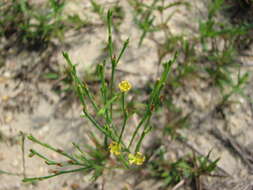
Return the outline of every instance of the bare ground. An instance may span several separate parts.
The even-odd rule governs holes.
[[[53,92],[52,86],[56,84],[46,80],[38,80],[41,71],[46,63],[41,64],[41,59],[37,55],[26,52],[16,57],[9,57],[5,66],[0,69],[0,99],[1,103],[0,128],[1,139],[0,146],[0,169],[19,175],[0,175],[0,190],[16,190],[37,189],[59,190],[118,189],[159,189],[161,182],[141,176],[136,174],[119,171],[111,172],[107,174],[94,183],[89,180],[90,176],[86,176],[81,173],[77,174],[69,174],[33,184],[26,184],[21,181],[24,174],[24,166],[26,177],[48,175],[49,167],[37,158],[28,158],[29,149],[33,148],[49,155],[50,158],[63,159],[56,154],[46,151],[28,141],[25,141],[25,163],[22,158],[20,130],[27,134],[31,133],[41,140],[71,153],[72,149],[71,142],[87,143],[87,132],[90,126],[87,122],[80,118],[81,109],[77,103],[73,101],[73,94],[64,94],[60,96]],[[181,88],[175,93],[174,104],[183,109],[183,115],[191,114],[191,128],[179,131],[187,138],[187,142],[175,142],[168,138],[162,139],[171,160],[181,156],[188,152],[194,151],[204,156],[212,149],[211,159],[221,158],[218,164],[219,173],[227,177],[218,177],[202,180],[203,189],[218,189],[249,190],[253,188],[252,178],[253,168],[253,110],[252,103],[238,96],[234,97],[235,103],[223,108],[220,112],[217,108],[220,98],[215,87],[211,87],[206,80],[189,81],[185,88]],[[157,73],[157,53],[151,40],[145,39],[142,47],[138,48],[138,41],[140,33],[136,27],[131,21],[131,10],[126,2],[122,1],[121,4],[126,8],[126,19],[120,28],[122,32],[114,37],[118,43],[130,36],[130,45],[119,67],[120,71],[118,77],[130,80],[138,89],[148,81],[155,78]],[[66,41],[70,44],[68,48],[61,46],[58,50],[53,52],[50,61],[58,62],[57,67],[63,70],[66,64],[61,55],[61,50],[67,50],[74,62],[79,64],[78,68],[81,73],[84,69],[89,70],[103,58],[101,50],[104,46],[102,42],[106,40],[106,28],[102,26],[83,29],[78,33],[71,32],[67,34]],[[195,33],[198,19],[205,15],[205,1],[192,1],[191,17],[189,17],[189,10],[180,10],[173,18],[171,25],[172,32],[184,31],[186,33]],[[66,8],[66,12],[77,12],[81,14],[85,12],[93,22],[99,22],[97,16],[89,12],[90,4],[77,0],[69,2]],[[148,147],[162,135],[158,131],[146,140],[144,149]],[[240,58],[244,64],[243,72],[252,70],[250,57],[246,58]],[[246,90],[248,97],[252,98],[253,83],[250,79]],[[154,123],[158,126],[164,125],[164,118],[159,117]],[[27,69],[30,64],[34,64],[34,70]],[[181,186],[177,189],[190,189],[186,186]],[[195,24],[190,24],[190,20]],[[136,122],[134,118],[132,122]]]

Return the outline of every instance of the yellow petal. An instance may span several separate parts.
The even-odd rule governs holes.
[[[121,81],[118,86],[119,86],[119,88],[121,92],[125,92],[129,91],[132,87],[132,86],[128,81],[124,80],[125,81]]]

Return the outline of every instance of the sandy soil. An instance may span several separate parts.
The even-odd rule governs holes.
[[[26,52],[16,57],[9,57],[4,67],[0,68],[0,108],[1,112],[0,119],[0,133],[3,139],[0,143],[0,170],[8,171],[19,176],[0,175],[0,190],[24,190],[28,189],[45,190],[58,190],[129,189],[159,189],[161,182],[153,180],[142,179],[136,174],[126,173],[119,171],[107,174],[96,182],[90,182],[90,177],[82,174],[70,174],[32,184],[22,183],[23,167],[20,131],[33,134],[39,139],[69,152],[73,150],[71,142],[86,143],[87,139],[86,135],[90,126],[86,121],[80,118],[81,108],[73,99],[73,95],[66,94],[59,96],[52,90],[53,82],[45,81],[38,81],[36,77],[40,69],[35,69],[33,73],[27,73],[28,80],[22,80],[13,78],[19,71],[26,68],[28,64],[38,64],[42,60],[35,54]],[[253,110],[252,103],[239,96],[232,97],[237,103],[224,108],[221,114],[214,110],[218,102],[217,89],[209,86],[207,81],[189,81],[186,88],[179,89],[175,94],[174,103],[179,107],[183,108],[183,115],[191,114],[191,128],[179,132],[188,139],[186,146],[179,142],[172,142],[169,138],[165,139],[165,146],[171,157],[181,156],[186,152],[196,151],[200,154],[205,155],[212,149],[211,159],[220,158],[219,169],[222,174],[229,176],[227,179],[217,178],[210,179],[207,184],[211,189],[229,189],[240,190],[252,188],[253,158]],[[120,1],[126,11],[126,18],[120,28],[120,33],[114,36],[119,47],[122,41],[130,37],[130,45],[119,67],[123,72],[119,72],[118,77],[130,80],[136,88],[143,86],[148,81],[156,78],[157,70],[157,55],[154,42],[148,39],[144,40],[143,46],[139,48],[137,43],[140,36],[140,32],[132,21],[131,9],[126,1]],[[78,71],[82,74],[84,69],[88,71],[94,68],[95,64],[99,63],[103,57],[102,49],[106,40],[106,28],[102,26],[82,29],[79,33],[70,31],[66,36],[66,40],[69,46],[62,45],[52,56],[54,61],[58,63],[57,68],[64,70],[66,64],[61,54],[61,50],[68,51],[74,63],[78,63]],[[198,19],[204,17],[206,12],[206,1],[195,0],[191,2],[193,6],[191,10],[180,9],[171,22],[171,32],[195,33]],[[29,141],[25,141],[25,170],[27,176],[40,176],[48,174],[49,167],[37,158],[28,158],[29,149],[33,148],[57,160],[63,159],[58,155],[45,150]],[[91,6],[87,1],[76,0],[69,1],[65,9],[66,13],[72,12],[88,16],[92,22],[100,23],[99,18],[89,10]],[[245,64],[242,72],[251,71],[251,59],[240,58]],[[253,83],[250,79],[245,92],[248,97],[252,98]],[[159,138],[160,132],[158,131],[146,140],[145,148],[149,147],[151,139]],[[155,123],[158,126],[164,124],[164,119],[159,116]],[[112,1],[102,1],[109,6]],[[180,189],[187,189],[185,186]],[[191,17],[188,16],[191,11]]]

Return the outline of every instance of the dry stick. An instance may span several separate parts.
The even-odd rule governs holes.
[[[216,128],[210,130],[211,134],[219,140],[223,142],[225,144],[227,144],[235,150],[235,151],[241,158],[244,162],[248,166],[249,172],[253,174],[253,156],[247,152],[250,152],[246,150],[236,142],[230,137],[227,136],[227,135],[221,135],[221,132]],[[221,103],[218,103],[214,108],[203,117],[200,119],[196,127],[197,128],[199,129],[202,124],[209,118],[214,114],[217,108],[218,107],[222,105]],[[201,155],[200,152],[199,152],[189,144],[187,142],[181,141],[181,142],[186,144],[187,146]],[[229,176],[232,177],[230,174],[223,169],[217,166],[218,168]],[[226,138],[224,137],[226,136]]]
[[[204,156],[204,155],[191,145],[187,142],[183,140],[179,139],[177,140],[182,143],[192,150],[193,151],[197,153],[199,155]],[[229,176],[230,177],[234,177],[232,176],[225,170],[217,165],[216,167],[225,174],[228,175],[223,177],[225,177]],[[212,162],[210,161],[212,160],[208,159],[209,162]]]
[[[196,176],[195,179],[195,184],[196,190],[202,190],[202,185],[200,179],[201,181],[201,176]]]
[[[200,182],[201,179],[201,176],[199,175],[200,176],[196,175],[198,176],[194,176],[195,184],[195,189],[198,190],[202,190],[201,180]],[[193,154],[193,158],[194,162],[193,160],[194,170],[197,171],[198,167],[197,160],[195,152]]]
[[[223,142],[224,145],[230,147],[241,159],[244,162],[248,169],[250,173],[253,173],[253,153],[249,153],[251,152],[246,149],[246,148],[242,146],[231,137],[227,134],[223,132],[222,132],[217,128],[213,128],[215,129],[211,129],[211,131],[210,131],[212,135],[222,142]]]
[[[174,186],[172,190],[177,190],[179,188],[184,185],[185,181],[186,180],[182,180]]]
[[[25,143],[24,145],[25,141],[25,135],[22,131],[20,132],[21,138],[21,145],[22,157],[22,161],[23,173],[23,177],[26,178],[26,174],[25,161],[25,154],[24,156],[25,148]]]

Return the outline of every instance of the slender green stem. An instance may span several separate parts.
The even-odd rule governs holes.
[[[115,68],[116,64],[115,59],[113,55],[113,50],[112,33],[112,11],[109,10],[107,14],[108,31],[108,39],[109,53],[111,61],[111,71],[110,88],[110,98],[114,97],[113,96],[114,79]],[[110,108],[110,117],[112,121],[112,109],[113,105],[111,103]]]
[[[85,106],[85,102],[84,97],[87,96],[92,105],[96,112],[97,110],[97,113],[99,109],[94,100],[94,97],[91,95],[90,90],[89,90],[87,85],[83,83],[77,75],[75,65],[73,65],[73,64],[68,54],[69,53],[64,52],[62,53],[65,59],[70,67],[70,71],[72,79],[74,82],[76,87],[77,95],[78,95],[81,102],[83,106]]]
[[[116,67],[119,62],[119,60],[120,60],[128,45],[129,41],[129,39],[127,39],[124,43],[123,48],[122,48],[118,57],[116,61],[116,58],[112,56],[111,59],[111,64],[112,68],[111,73],[111,79],[110,94],[111,99],[113,96],[113,89],[114,85],[115,71]],[[112,116],[113,111],[112,113],[113,104],[111,104],[110,109],[110,116],[112,120],[113,114]],[[109,41],[109,45],[111,43],[113,43]]]
[[[105,106],[98,111],[98,115],[104,115],[110,106],[110,105],[114,103],[114,100],[115,102],[118,98],[120,94],[119,93],[117,94],[108,101],[107,100],[106,105],[103,105]]]
[[[104,139],[104,148],[108,147],[108,138],[105,134]]]
[[[30,155],[35,155],[43,159],[44,161],[45,159],[45,162],[49,165],[57,165],[59,162],[54,161],[50,160],[44,156],[33,149],[30,149]]]
[[[105,108],[105,119],[108,126],[110,126],[111,122],[111,120],[109,116],[108,109],[109,108],[106,108],[108,96],[108,92],[106,83],[105,78],[105,70],[104,70],[106,62],[104,61],[102,65],[101,63],[98,67],[98,72],[100,77],[101,83],[101,87],[100,89],[102,97],[103,104]],[[104,147],[107,147],[108,145],[108,138],[105,134],[104,139]]]
[[[81,85],[77,85],[76,89],[77,95],[78,95],[83,107],[85,107],[86,106],[84,98],[83,87],[82,89]]]
[[[149,120],[152,115],[152,111],[151,107],[152,107],[154,103],[155,105],[162,89],[167,78],[172,65],[176,59],[177,55],[177,52],[174,56],[173,60],[172,60],[168,62],[164,63],[164,70],[162,74],[161,79],[157,81],[153,90],[150,96],[149,103],[147,106],[145,115],[144,115],[142,119],[137,126],[136,129],[133,134],[129,144],[128,147],[129,148],[130,148],[133,142],[135,137],[137,134],[139,130],[143,124],[148,118],[148,123],[149,121]]]
[[[75,148],[81,153],[81,156],[79,156],[80,158],[78,159],[81,159],[88,163],[88,164],[93,165],[92,161],[86,158],[85,156],[85,152],[82,151],[79,145],[78,145],[74,143],[72,143]]]
[[[36,143],[41,145],[42,146],[58,153],[76,162],[77,163],[79,163],[79,161],[75,159],[75,158],[59,149],[57,149],[46,143],[44,143],[35,138],[34,136],[30,135],[26,137],[28,138],[28,139]]]
[[[91,94],[89,90],[87,84],[86,86],[86,83],[84,87],[85,93],[87,96],[92,105],[96,112],[100,111],[99,110],[98,106],[97,105],[94,100],[94,98]]]
[[[99,124],[84,108],[83,111],[84,114],[86,118],[87,117],[90,122],[100,131],[104,134],[104,135],[109,136],[112,138],[111,136],[106,129]]]
[[[139,141],[138,142],[135,149],[135,153],[137,153],[139,150],[143,140],[147,133],[147,131],[146,131],[148,126],[149,126],[150,121],[151,117],[151,115],[149,115],[144,126],[144,128]]]
[[[105,66],[105,62],[104,60],[103,64],[99,65],[99,72],[101,83],[101,89],[100,89],[102,97],[104,107],[107,103],[108,98],[108,94],[107,85],[105,79],[105,69],[104,71]],[[105,116],[107,117],[105,117],[107,124],[110,124],[111,122],[110,117],[109,119],[108,109],[105,110]]]
[[[129,168],[129,163],[128,162],[122,154],[119,156],[119,158],[123,163],[126,168]]]
[[[118,64],[127,47],[129,43],[129,37],[124,43],[119,55],[116,61],[116,66]]]
[[[139,41],[138,46],[139,48],[141,46],[144,39],[146,35],[147,32],[148,31],[144,30],[141,36]]]
[[[108,126],[109,128],[102,127],[84,108],[83,110],[84,116],[87,117],[90,122],[99,130],[106,136],[110,138],[114,141],[116,141],[117,137],[116,129],[112,126],[114,125]],[[110,130],[110,126],[113,130],[113,131]]]
[[[79,145],[75,143],[72,143],[75,148],[83,155],[85,155],[85,154],[81,149]]]
[[[47,179],[60,175],[64,174],[69,173],[77,172],[92,169],[89,167],[82,167],[84,168],[80,168],[71,170],[63,171],[59,171],[56,173],[55,174],[41,177],[27,178],[25,178],[21,181],[26,182],[30,182],[39,180],[43,180]]]
[[[114,81],[115,67],[113,63],[112,64],[111,79],[110,83],[111,81],[110,85],[111,83],[110,88],[110,97],[113,97],[113,91]],[[113,118],[113,114],[112,110],[113,108],[113,104],[111,104],[110,107],[110,118],[112,119]]]
[[[151,112],[147,111],[146,112],[144,116],[137,126],[133,134],[129,144],[128,147],[129,150],[131,146],[135,137],[136,137],[137,133],[138,132],[140,128],[149,116],[150,114],[151,116]]]
[[[81,164],[83,163],[72,161],[74,162],[59,162],[53,161],[47,158],[33,149],[30,149],[30,153],[31,155],[35,155],[43,159],[47,165],[60,165],[64,166],[69,165],[75,165],[82,166],[85,164]]]
[[[123,122],[122,126],[121,131],[118,142],[120,142],[122,138],[124,130],[125,130],[126,122],[128,118],[127,113],[125,106],[125,94],[126,93],[122,92],[121,99],[122,110],[124,119]]]
[[[107,18],[108,30],[108,40],[109,52],[111,60],[112,63],[113,60],[113,50],[112,35],[112,29],[111,31],[112,25],[112,12],[110,9],[107,14]]]

